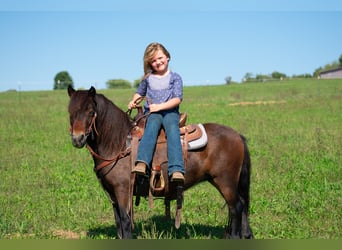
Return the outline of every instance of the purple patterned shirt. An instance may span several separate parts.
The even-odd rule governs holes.
[[[152,75],[150,75],[140,83],[136,92],[140,95],[147,97],[144,106],[145,112],[149,111],[148,105],[153,103],[158,104],[163,103],[173,98],[179,98],[181,101],[183,97],[183,84],[182,79],[180,75],[174,72],[170,72],[170,73],[162,78],[158,78]],[[179,105],[175,109],[177,112],[179,109]]]

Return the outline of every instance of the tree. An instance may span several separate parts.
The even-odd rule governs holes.
[[[282,79],[286,78],[286,74],[275,71],[271,74],[272,78],[278,79]]]
[[[62,71],[58,73],[57,73],[54,79],[54,85],[53,89],[55,90],[60,89],[67,89],[70,84],[73,88],[73,81],[71,77],[67,71]]]
[[[313,74],[313,77],[317,77],[316,78],[320,76],[320,73],[324,70],[322,69],[324,68],[320,67],[316,69]]]
[[[256,80],[260,82],[264,82],[268,80],[270,80],[273,78],[269,75],[261,74],[257,74],[255,78]]]
[[[342,65],[342,53],[339,58],[339,63],[341,67]]]
[[[303,74],[296,75],[295,73],[292,77],[293,78],[312,78],[313,76],[312,75],[308,73],[305,73]]]
[[[121,89],[126,88],[130,88],[132,87],[131,83],[127,80],[121,79],[111,79],[113,80],[108,80],[106,83],[107,87],[110,88],[119,88]]]
[[[253,73],[249,72],[247,72],[244,76],[243,81],[248,81],[252,79],[253,77]]]
[[[231,76],[227,76],[226,78],[225,76],[225,81],[227,85],[231,83],[232,77]]]

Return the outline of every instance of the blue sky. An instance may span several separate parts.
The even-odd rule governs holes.
[[[142,76],[143,72],[142,58],[145,47],[151,42],[157,41],[163,43],[171,54],[170,68],[182,76],[185,85],[222,84],[226,76],[231,76],[234,81],[240,81],[247,72],[255,74],[268,74],[277,70],[290,76],[294,74],[312,73],[319,67],[337,60],[342,53],[342,1],[335,0],[315,1],[300,0],[276,1],[232,1],[222,0],[200,1],[158,1],[60,0],[56,1],[48,0],[31,1],[25,0],[2,0],[0,4],[0,92],[10,89],[23,90],[51,90],[53,86],[53,79],[58,72],[65,70],[72,76],[76,88],[82,87],[87,88],[93,85],[98,88],[105,88],[106,80],[122,78],[132,82]]]

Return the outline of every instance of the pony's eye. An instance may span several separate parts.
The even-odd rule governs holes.
[[[93,117],[95,115],[95,111],[90,111],[89,114],[89,116]]]

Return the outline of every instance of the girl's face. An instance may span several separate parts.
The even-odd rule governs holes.
[[[156,54],[153,57],[150,62],[150,64],[155,74],[159,74],[161,75],[167,72],[168,68],[168,64],[169,58],[161,51],[163,50],[157,50]]]

